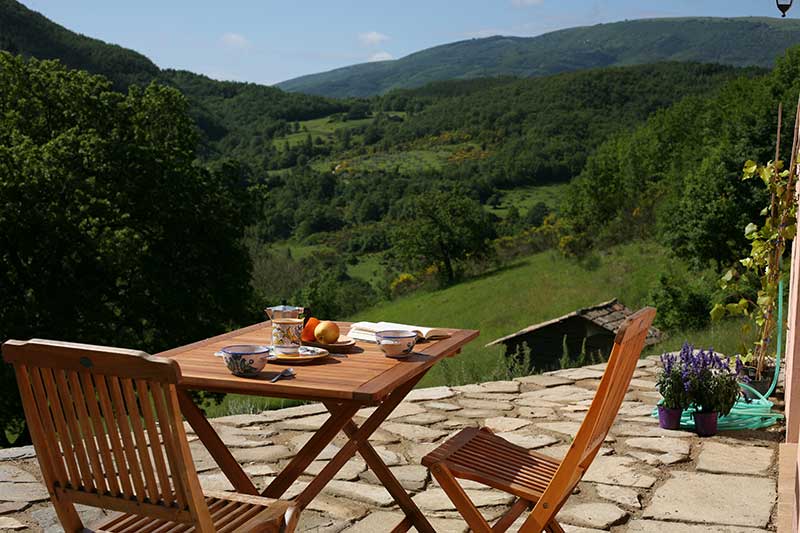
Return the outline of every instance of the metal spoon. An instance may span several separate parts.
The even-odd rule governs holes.
[[[287,368],[283,370],[280,373],[270,380],[271,383],[274,383],[284,377],[291,377],[295,376],[295,372],[293,368]]]

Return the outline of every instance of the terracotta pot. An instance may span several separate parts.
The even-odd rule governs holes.
[[[682,410],[678,408],[666,408],[660,405],[658,407],[659,423],[660,427],[664,429],[676,430],[680,428],[682,414]]]
[[[703,437],[710,437],[717,434],[718,412],[709,412],[705,413],[701,412],[695,412],[693,415],[695,423],[695,430],[698,436]]]

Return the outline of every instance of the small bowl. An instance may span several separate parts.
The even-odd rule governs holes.
[[[400,357],[405,357],[411,354],[412,350],[416,343],[417,339],[417,335],[415,331],[401,330],[388,330],[376,332],[376,338],[380,347],[387,357],[399,358]]]
[[[253,377],[258,375],[263,369],[269,359],[269,347],[257,345],[234,345],[224,347],[221,351],[225,364],[231,373],[237,376],[246,377]]]

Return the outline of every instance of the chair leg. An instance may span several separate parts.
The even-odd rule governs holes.
[[[441,487],[448,496],[474,533],[492,533],[491,527],[472,502],[464,490],[459,484],[447,466],[441,463],[435,463],[430,469],[433,475],[437,480]]]
[[[492,531],[495,533],[501,533],[506,531],[516,520],[523,512],[530,508],[534,504],[524,499],[518,498],[511,508],[507,511],[496,521],[492,527]]]
[[[65,532],[70,533],[79,533],[85,530],[84,526],[72,502],[61,499],[57,495],[52,497],[51,498],[51,502]]]
[[[546,527],[547,533],[565,533],[564,529],[560,525],[553,517],[548,523]]]

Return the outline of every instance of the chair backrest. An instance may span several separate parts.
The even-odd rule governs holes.
[[[3,356],[6,362],[13,364],[29,428],[44,478],[53,499],[184,523],[194,523],[198,531],[214,531],[191,456],[178,404],[176,388],[181,376],[177,363],[138,351],[71,343],[33,339],[29,341],[10,340],[3,344]]]
[[[558,512],[564,504],[598,452],[612,425],[630,385],[631,379],[642,351],[648,332],[656,313],[654,308],[648,307],[640,310],[627,319],[616,335],[613,348],[604,373],[590,407],[568,451],[551,481],[520,530],[525,533],[540,533],[544,527]]]

